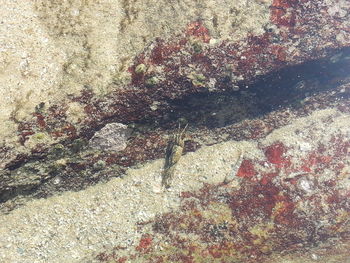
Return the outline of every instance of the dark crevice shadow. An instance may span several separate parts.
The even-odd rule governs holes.
[[[289,67],[273,73],[259,77],[255,83],[248,86],[243,82],[239,84],[241,88],[237,91],[214,93],[200,93],[167,102],[171,110],[162,113],[162,119],[147,118],[136,124],[145,129],[138,135],[143,136],[148,131],[158,129],[163,132],[177,128],[180,120],[184,119],[189,125],[189,129],[196,129],[207,128],[211,129],[223,127],[248,119],[257,118],[281,108],[290,108],[295,109],[302,108],[305,99],[319,93],[328,92],[342,84],[345,80],[350,81],[350,48],[335,51],[334,56],[319,60],[307,62],[297,66]],[[71,190],[80,190],[109,178],[108,172],[97,178],[93,177],[93,173],[96,173],[92,164],[85,167],[83,171],[79,168],[80,160],[72,160],[63,171],[59,171],[62,183],[62,187],[58,189],[53,180],[57,178],[56,174],[50,174],[49,179],[43,180],[37,185],[25,185],[0,191],[0,204],[18,196],[39,198],[49,196],[55,193]],[[49,153],[44,156],[32,156],[28,162],[20,162],[6,171],[6,175],[9,179],[17,173],[19,169],[31,169],[38,162],[42,162],[47,169],[51,169],[49,160],[54,161],[64,157],[60,156],[53,158]],[[73,145],[65,147],[65,158],[71,159],[80,153],[73,149],[77,148]]]
[[[319,93],[329,91],[338,86],[346,79],[350,77],[350,47],[337,51],[332,57],[311,61],[298,65],[285,68],[277,72],[258,77],[255,83],[248,86],[244,82],[240,83],[238,91],[214,93],[204,93],[191,95],[181,99],[173,100],[168,102],[172,110],[165,113],[163,119],[157,121],[159,125],[165,128],[174,127],[176,121],[180,119],[185,119],[194,128],[219,128],[239,122],[245,119],[253,119],[264,115],[275,110],[288,107],[294,109],[301,108],[305,99]],[[153,123],[156,121],[151,119],[142,121],[145,123]]]

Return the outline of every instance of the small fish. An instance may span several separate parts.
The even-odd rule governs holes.
[[[185,138],[184,133],[187,127],[187,123],[186,125],[181,131],[180,128],[180,124],[177,133],[172,136],[168,143],[165,155],[165,161],[163,170],[162,175],[162,184],[165,188],[169,188],[171,180],[174,175],[177,162],[179,161],[182,155],[184,146]]]
[[[227,184],[233,181],[236,176],[239,169],[242,163],[244,155],[243,150],[239,150],[239,155],[237,161],[233,164],[231,165],[232,169],[230,173],[226,176],[223,183],[226,184]]]

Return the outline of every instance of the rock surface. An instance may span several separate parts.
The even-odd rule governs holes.
[[[109,123],[100,130],[96,132],[89,142],[89,146],[96,149],[103,151],[109,151],[116,152],[121,151],[125,149],[127,145],[127,140],[130,136],[131,130],[127,126],[120,123]]]
[[[1,120],[6,124],[1,126],[1,142],[0,166],[5,167],[30,157],[33,152],[43,151],[58,141],[72,140],[78,136],[91,136],[97,128],[112,121],[128,124],[151,118],[161,118],[174,108],[168,100],[180,99],[185,95],[226,90],[233,91],[248,86],[261,76],[289,66],[326,56],[331,61],[337,61],[343,54],[337,49],[349,47],[349,8],[345,1],[305,1],[285,0],[263,1],[226,1],[208,0],[197,3],[190,1],[171,2],[165,1],[132,1],[126,0],[113,4],[108,1],[73,1],[69,2],[36,0],[32,3],[4,2],[2,12],[5,25],[12,25],[13,29],[2,25],[4,33],[2,57],[2,87]],[[34,134],[43,132],[48,139],[43,142],[39,140],[27,142]],[[21,16],[16,13],[27,13],[29,16]],[[28,36],[27,32],[38,32]],[[20,18],[12,23],[13,17]],[[51,63],[47,58],[55,58]],[[41,66],[40,62],[51,67]],[[33,17],[33,22],[27,22]]]
[[[349,175],[350,168],[349,157],[349,129],[350,115],[334,109],[328,109],[315,112],[307,117],[297,119],[291,124],[274,131],[267,137],[257,141],[231,141],[203,148],[195,152],[184,155],[180,160],[170,190],[165,192],[161,185],[161,175],[163,160],[157,160],[137,169],[130,169],[124,179],[119,178],[79,192],[68,192],[60,196],[37,200],[0,217],[1,242],[0,253],[3,262],[96,262],[193,262],[245,260],[251,262],[261,262],[285,255],[290,258],[301,249],[309,252],[308,258],[317,257],[319,262],[329,262],[323,248],[311,248],[328,241],[341,250],[348,239],[350,206],[348,197],[350,192]],[[229,184],[223,184],[226,177],[232,172],[237,175]]]
[[[314,262],[348,262],[347,253],[349,246],[349,185],[350,43],[350,6],[347,0],[244,0],[118,1],[16,1],[0,1],[2,22],[0,26],[0,169],[0,262],[255,262]],[[175,178],[168,192],[160,186],[164,152],[168,141],[181,125],[187,125],[184,155],[176,166]]]

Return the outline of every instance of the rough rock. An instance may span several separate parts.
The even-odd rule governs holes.
[[[96,132],[89,142],[89,146],[95,149],[106,151],[110,151],[117,152],[125,149],[127,145],[127,140],[130,135],[131,131],[126,125],[119,123],[110,123],[105,126],[100,130]]]
[[[237,262],[299,262],[301,258],[307,262],[347,262],[349,243],[349,185],[350,43],[350,6],[347,0],[234,0],[172,1],[162,0],[130,1],[57,1],[1,1],[0,45],[0,169],[0,261],[9,262]],[[184,155],[179,162],[169,192],[160,187],[160,176],[167,142],[183,123],[187,125]]]
[[[0,217],[1,242],[0,253],[3,262],[110,262],[156,262],[215,262],[241,260],[248,262],[278,262],[282,258],[295,258],[306,252],[309,262],[316,258],[320,262],[329,262],[329,255],[335,249],[343,253],[336,255],[340,262],[347,262],[344,258],[348,253],[344,251],[349,235],[349,220],[350,206],[348,198],[350,190],[349,178],[349,114],[335,109],[328,109],[315,112],[309,116],[297,119],[291,124],[275,130],[265,138],[255,141],[231,141],[203,148],[195,152],[186,154],[180,159],[170,191],[161,188],[161,175],[163,160],[157,160],[137,169],[130,169],[124,179],[118,178],[79,192],[68,192],[62,195],[30,202],[8,214]],[[235,169],[235,178],[228,184],[223,183],[225,179]]]
[[[180,99],[185,95],[226,90],[236,90],[250,85],[260,77],[289,66],[324,57],[337,62],[343,52],[338,49],[349,47],[349,8],[345,1],[297,1],[291,0],[257,1],[226,1],[208,0],[197,3],[190,1],[171,2],[163,1],[124,1],[112,4],[108,1],[92,2],[73,1],[69,2],[53,1],[49,3],[37,0],[30,4],[16,4],[16,9],[6,2],[2,10],[5,24],[11,24],[10,18],[19,10],[27,10],[29,17],[35,17],[32,23],[22,22],[13,23],[13,30],[3,27],[7,39],[17,39],[6,46],[2,59],[4,71],[3,80],[8,84],[3,86],[3,98],[11,98],[2,103],[3,119],[6,124],[2,126],[1,167],[9,166],[11,162],[21,162],[39,149],[36,145],[26,143],[30,136],[39,132],[47,132],[51,139],[39,151],[49,147],[52,142],[71,140],[79,136],[91,136],[97,128],[111,121],[126,123],[137,122],[149,118],[162,118],[167,111],[174,110],[169,100]],[[34,66],[41,61],[46,61],[48,57],[57,58],[51,65],[55,70],[45,68],[40,72],[40,66]],[[6,82],[7,76],[15,76],[14,72],[18,72],[17,77],[22,86],[18,90],[15,82]],[[6,63],[23,53],[23,63]],[[25,30],[37,32],[46,36],[30,35],[27,42]],[[28,74],[20,74],[22,67],[27,67]],[[51,86],[42,80],[55,81]],[[12,54],[9,50],[17,50],[19,55]],[[20,45],[20,43],[34,43],[33,45]],[[45,92],[36,87],[45,87]]]

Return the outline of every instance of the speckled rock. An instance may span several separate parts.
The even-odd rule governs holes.
[[[132,1],[57,1],[0,1],[2,22],[0,45],[0,123],[0,261],[9,262],[233,262],[299,262],[299,257],[308,262],[346,262],[349,240],[349,178],[350,50],[350,7],[347,0],[233,0],[174,1],[160,0]],[[178,163],[170,189],[166,191],[160,186],[164,152],[169,138],[177,132],[180,123],[188,123],[183,156]]]
[[[96,132],[89,142],[89,146],[97,150],[106,151],[112,151],[117,152],[125,149],[127,145],[127,140],[131,133],[131,131],[126,125],[119,123],[110,123],[105,126],[100,130]]]
[[[170,190],[161,188],[161,175],[163,160],[157,160],[142,167],[128,170],[127,175],[79,192],[67,192],[62,195],[30,202],[6,215],[0,215],[0,255],[3,262],[158,262],[280,262],[284,259],[290,262],[300,262],[300,257],[307,261],[347,263],[349,232],[348,216],[350,212],[349,195],[349,114],[330,108],[325,110],[316,111],[309,116],[295,119],[291,124],[275,130],[266,137],[256,141],[230,141],[207,147],[185,155],[179,161]],[[233,180],[225,184],[225,177],[236,170]]]
[[[186,95],[222,91],[235,91],[249,86],[260,77],[292,65],[296,65],[314,59],[326,58],[333,62],[342,57],[340,49],[349,47],[349,9],[346,1],[300,1],[288,0],[260,1],[229,1],[205,0],[200,3],[184,0],[179,2],[157,1],[123,1],[112,3],[106,0],[96,3],[92,1],[51,2],[37,0],[31,3],[3,2],[3,17],[13,28],[3,27],[4,35],[10,40],[3,50],[1,62],[4,73],[0,77],[6,84],[2,90],[4,101],[0,104],[3,113],[0,117],[6,125],[1,126],[0,167],[8,166],[12,161],[22,160],[31,155],[32,151],[39,151],[35,145],[25,143],[31,136],[39,132],[48,132],[47,148],[56,140],[65,141],[86,135],[91,136],[97,128],[106,124],[108,120],[123,123],[129,123],[151,118],[158,119],[174,109],[169,100],[181,98]],[[27,16],[16,16],[16,12],[26,11]],[[11,22],[13,17],[22,17],[23,21]],[[40,67],[43,60],[50,68]],[[142,71],[134,70],[140,65],[144,65]],[[22,34],[27,31],[37,32],[34,34]],[[47,61],[49,57],[55,60]]]

